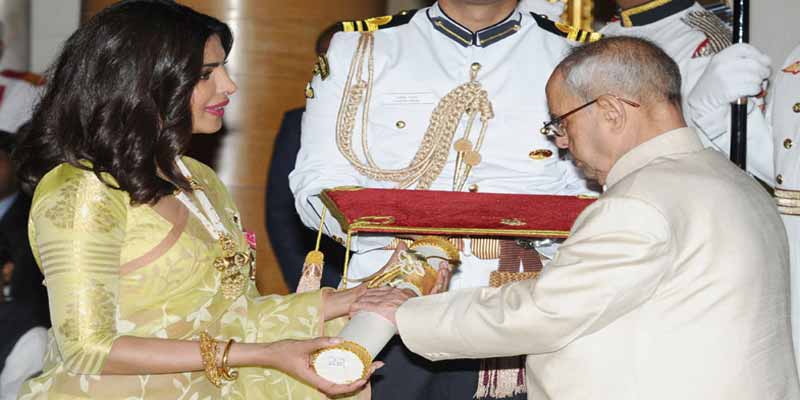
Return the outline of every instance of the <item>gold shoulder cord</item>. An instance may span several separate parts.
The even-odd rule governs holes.
[[[476,79],[480,64],[472,64],[470,81],[457,87],[444,96],[433,111],[428,128],[414,157],[407,167],[400,169],[383,169],[376,164],[369,150],[367,130],[370,102],[374,77],[374,37],[372,32],[362,32],[350,66],[337,118],[336,135],[337,146],[342,154],[360,174],[375,180],[396,182],[399,188],[407,188],[416,184],[416,189],[429,189],[444,168],[456,130],[463,116],[468,114],[468,122],[463,135],[455,144],[457,159],[453,183],[453,191],[461,191],[473,167],[481,162],[480,150],[484,141],[489,119],[495,117],[486,91]],[[359,159],[352,147],[356,116],[360,107],[363,107],[361,126],[361,146],[367,162]],[[469,138],[474,121],[479,113],[482,126],[474,148]],[[366,81],[363,76],[365,60],[367,68]]]

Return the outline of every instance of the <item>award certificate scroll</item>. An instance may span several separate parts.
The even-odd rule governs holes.
[[[365,377],[371,362],[397,332],[393,324],[378,314],[369,312],[361,312],[354,315],[338,336],[344,339],[344,343],[316,352],[312,358],[312,366],[320,376],[335,383],[346,384]],[[459,264],[459,252],[446,239],[438,237],[427,237],[416,241],[406,250],[400,252],[397,262],[388,266],[366,280],[370,288],[388,286],[411,290],[419,296],[430,294],[435,285],[439,271],[431,265],[439,265],[439,261],[447,261],[452,269]]]

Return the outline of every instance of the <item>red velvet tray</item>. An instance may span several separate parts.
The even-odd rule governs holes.
[[[343,231],[351,232],[425,234],[455,236],[482,236],[548,238],[566,238],[576,218],[596,198],[580,196],[536,195],[457,192],[425,190],[377,189],[351,187],[341,187],[324,190],[320,197],[330,212],[339,222]]]

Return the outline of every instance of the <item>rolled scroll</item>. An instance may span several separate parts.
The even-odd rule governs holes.
[[[396,326],[383,317],[373,312],[360,312],[354,315],[338,336],[344,339],[343,343],[332,347],[320,350],[312,356],[312,366],[320,376],[334,383],[343,384],[351,383],[365,377],[372,361],[397,332]],[[458,250],[443,237],[427,237],[416,241],[406,250],[400,252],[397,262],[367,279],[369,288],[388,286],[411,290],[419,296],[430,294],[436,282],[438,270],[431,265],[438,265],[440,261],[447,261],[452,269],[459,264]]]

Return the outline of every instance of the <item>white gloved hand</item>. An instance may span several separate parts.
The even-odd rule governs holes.
[[[552,21],[559,21],[565,9],[566,3],[561,0],[549,1],[551,0],[522,0],[522,9],[539,14],[545,15]]]
[[[714,55],[696,84],[687,97],[687,101],[691,114],[696,118],[701,118],[706,115],[712,113],[742,97],[757,96],[762,90],[762,82],[770,76],[770,58],[749,44],[735,44]]]

